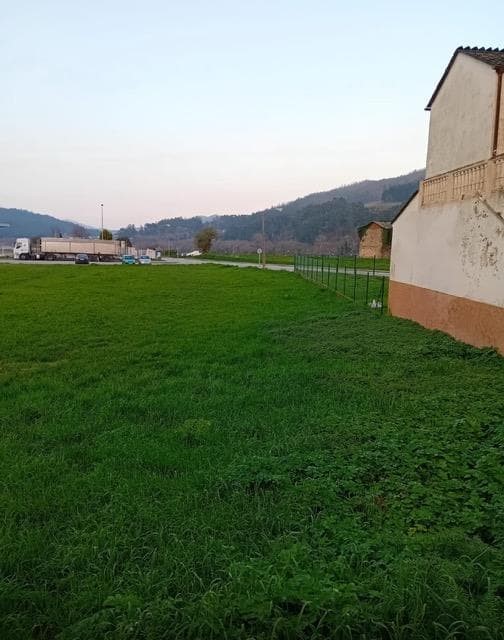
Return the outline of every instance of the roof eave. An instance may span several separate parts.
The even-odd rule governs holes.
[[[456,56],[461,52],[461,48],[459,46],[454,52],[444,72],[436,86],[436,87],[425,109],[426,111],[430,111],[434,101],[454,63]]]
[[[382,228],[391,228],[386,225],[391,224],[383,221],[381,221],[372,220],[367,223],[357,228],[357,231],[361,231],[360,230],[368,227],[372,224],[376,224]]]
[[[464,53],[469,56],[471,55],[467,52],[468,48],[459,46],[454,52],[449,62],[432,95],[425,109],[426,111],[430,111],[434,102],[452,67],[458,54],[460,53]],[[492,67],[497,73],[504,73],[504,66],[500,65],[496,65]]]

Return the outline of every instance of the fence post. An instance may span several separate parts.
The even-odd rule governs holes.
[[[354,273],[353,292],[353,299],[354,303],[356,299],[356,276],[357,278],[356,269],[356,265],[357,257],[355,254],[354,259]]]
[[[365,302],[366,306],[368,305],[368,301],[369,283],[369,276],[370,274],[368,270],[366,278],[366,287]]]
[[[324,281],[324,258],[322,255],[321,260],[321,282],[323,285]]]

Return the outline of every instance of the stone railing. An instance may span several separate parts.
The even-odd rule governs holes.
[[[426,206],[473,197],[479,194],[489,194],[498,190],[504,190],[504,154],[486,161],[472,164],[453,171],[426,179],[421,183],[420,190],[422,206]]]
[[[504,156],[500,156],[495,159],[495,190],[504,190]]]
[[[421,185],[422,202],[422,206],[444,202],[448,199],[447,196],[448,175],[443,175],[438,177],[434,177],[423,181]]]

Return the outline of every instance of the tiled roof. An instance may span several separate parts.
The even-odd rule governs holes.
[[[504,68],[504,49],[488,49],[473,47],[460,47],[455,51],[460,52],[475,58],[495,68]]]
[[[386,222],[374,220],[373,220],[358,228],[358,230],[364,229],[371,225],[372,224],[376,224],[385,229],[388,229],[392,227],[392,225],[390,222]]]
[[[462,53],[476,59],[497,69],[504,69],[504,49],[493,48],[464,47],[459,46],[454,52],[450,61],[437,85],[435,90],[425,110],[430,110],[434,101],[446,78],[458,54]]]

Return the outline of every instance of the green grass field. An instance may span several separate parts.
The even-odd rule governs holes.
[[[290,273],[207,265],[147,268],[4,265],[0,267],[0,561],[0,637],[5,640],[244,639],[502,639],[504,635],[504,360],[489,350],[477,350],[407,322],[370,312]]]
[[[377,270],[388,271],[390,267],[390,259],[386,258],[377,258],[379,259],[357,257],[355,261],[354,256],[340,256],[336,257],[332,256],[324,256],[326,267],[329,263],[332,268],[347,269],[353,269],[355,264],[357,269],[373,269],[373,267]],[[198,257],[204,259],[224,261],[245,262],[257,263],[259,261],[257,253],[249,254],[237,254],[239,255],[209,253]],[[270,264],[281,264],[294,265],[294,255],[271,255],[267,254],[267,262]]]
[[[378,303],[380,307],[380,312],[386,312],[388,305],[388,298],[389,278],[385,276],[373,275],[371,271],[364,275],[360,275],[352,269],[330,267],[324,262],[323,269],[321,261],[314,260],[310,263],[297,266],[297,273],[304,278],[313,282],[321,287],[325,287],[341,296],[358,304],[368,306]]]
[[[259,257],[257,253],[243,254],[228,254],[209,253],[199,256],[199,259],[205,259],[223,261],[259,263]],[[289,265],[294,264],[294,256],[290,255],[271,255],[267,254],[267,262],[270,264],[284,264]]]
[[[301,256],[299,259],[299,266],[305,268],[309,268],[313,265],[317,265],[319,268],[323,265],[332,269],[353,271],[354,267],[359,270],[380,271],[388,272],[390,268],[390,258],[363,258],[356,256]]]

